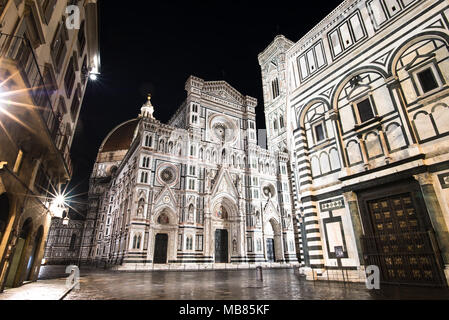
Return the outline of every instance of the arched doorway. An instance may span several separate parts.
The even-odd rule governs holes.
[[[265,230],[266,242],[266,258],[268,262],[275,262],[276,260],[275,251],[274,230],[272,225],[271,222],[266,224]]]
[[[0,197],[0,244],[1,242],[5,233],[9,218],[9,214],[10,208],[9,203],[9,199],[6,193],[3,193]]]
[[[151,237],[155,236],[154,237],[153,264],[167,264],[170,259],[170,261],[174,259],[173,254],[174,241],[176,232],[174,223],[177,221],[172,209],[166,207],[159,212],[159,213],[155,215],[153,229]]]
[[[266,250],[266,260],[269,262],[283,262],[283,253],[282,242],[281,227],[279,222],[274,218],[272,218],[264,224],[264,235]]]
[[[38,230],[38,231],[34,239],[33,247],[31,253],[31,254],[28,260],[26,272],[25,276],[25,280],[31,281],[32,279],[33,272],[33,267],[35,263],[36,258],[38,257],[41,245],[43,234],[43,226],[41,226]]]
[[[233,221],[237,214],[237,210],[236,203],[232,201],[229,197],[225,196],[218,199],[212,207],[212,227],[214,239],[214,243],[212,248],[214,251],[214,257],[215,263],[232,263],[233,257],[237,257],[242,253],[238,246],[242,243],[242,239],[239,236],[238,232],[234,231],[239,229],[237,223]]]
[[[10,261],[10,265],[5,287],[13,287],[19,285],[20,273],[21,267],[23,264],[25,258],[26,250],[30,241],[32,228],[32,220],[33,219],[29,218],[24,222],[15,245],[14,254]]]

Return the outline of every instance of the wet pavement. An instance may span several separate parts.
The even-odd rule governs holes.
[[[367,290],[363,284],[346,284],[334,282],[314,282],[306,281],[298,277],[292,269],[276,270],[265,270],[263,283],[257,280],[256,270],[191,272],[161,272],[133,273],[111,272],[100,270],[81,270],[80,290],[74,290],[66,296],[65,300],[430,300],[449,300],[449,290],[445,289],[402,286],[384,286],[379,290]]]
[[[28,283],[20,287],[16,288],[8,288],[2,293],[0,293],[0,300],[33,301],[40,300],[59,300],[63,298],[69,291],[70,287],[67,288],[66,279],[54,279],[50,280],[40,280],[36,282]]]

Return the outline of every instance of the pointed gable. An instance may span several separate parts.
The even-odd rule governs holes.
[[[214,197],[218,194],[223,193],[230,195],[236,199],[240,198],[239,197],[239,194],[230,176],[228,171],[223,168],[222,168],[219,173],[215,183],[212,189],[212,197]]]

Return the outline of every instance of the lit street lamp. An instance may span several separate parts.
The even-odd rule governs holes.
[[[93,81],[99,80],[98,79],[98,74],[94,73],[90,73],[89,78]]]
[[[66,226],[67,225],[69,224],[68,209],[67,205],[66,204],[66,199],[64,195],[60,194],[58,194],[53,200],[51,204],[49,209],[51,214],[53,218],[56,218],[63,219],[62,224]]]

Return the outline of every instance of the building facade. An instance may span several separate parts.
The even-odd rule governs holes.
[[[120,270],[183,269],[235,268],[265,263],[280,266],[297,264],[288,172],[288,155],[282,152],[262,149],[257,143],[255,111],[257,100],[241,94],[224,81],[208,81],[192,76],[186,82],[187,99],[167,124],[163,124],[153,117],[154,109],[150,100],[142,107],[140,117],[124,123],[113,130],[103,142],[92,174],[89,195],[89,209],[86,224],[82,256],[84,260],[98,261],[113,265]]]
[[[80,263],[80,250],[83,237],[84,224],[84,220],[78,220],[70,219],[67,225],[64,225],[62,219],[54,219],[51,223],[42,262],[43,265],[65,265],[67,266]]]
[[[11,1],[0,1],[0,190],[0,292],[6,287],[16,287],[27,281],[35,281],[38,275],[52,215],[49,209],[58,188],[70,180],[72,171],[69,152],[90,73],[98,73],[100,69],[97,16],[97,4],[95,0],[77,1],[42,0],[36,1]]]
[[[449,62],[449,2],[434,0],[372,0],[368,1],[346,0],[295,44],[280,36],[259,56],[266,95],[266,108],[271,108],[272,77],[278,77],[280,90],[285,92],[285,111],[278,113],[287,118],[287,141],[291,157],[300,219],[302,268],[309,278],[343,280],[364,281],[366,266],[378,266],[384,283],[446,285],[449,277],[449,137]],[[269,68],[275,59],[285,59],[285,68]]]

